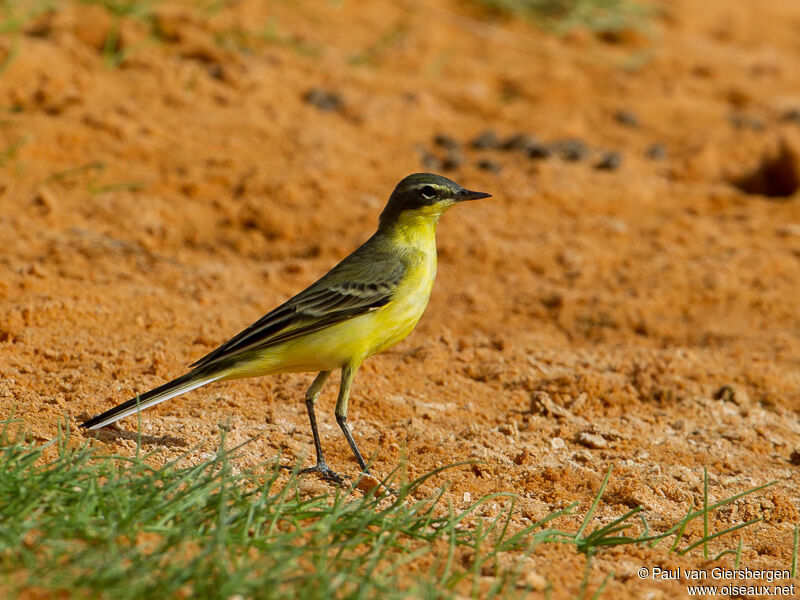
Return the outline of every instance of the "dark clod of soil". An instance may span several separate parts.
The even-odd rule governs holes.
[[[465,163],[465,159],[463,155],[459,152],[455,150],[450,150],[442,162],[442,169],[446,171],[450,171],[455,170],[459,168]]]
[[[502,168],[500,164],[490,159],[483,158],[477,162],[477,166],[479,169],[493,173],[499,173]]]
[[[470,143],[470,146],[475,149],[497,149],[500,145],[500,139],[493,130],[485,130],[472,139]]]
[[[728,385],[724,385],[717,390],[713,395],[713,399],[720,400],[732,402],[735,395],[735,391],[732,387]]]
[[[526,133],[518,133],[510,136],[503,141],[500,146],[500,149],[508,151],[523,150],[536,141],[532,136]]]
[[[730,182],[737,188],[749,194],[756,194],[776,198],[783,198],[793,196],[800,188],[800,158],[795,150],[783,141],[775,154],[764,154],[755,169],[742,175],[731,177]]]
[[[449,150],[456,150],[460,148],[460,143],[456,139],[451,136],[441,133],[437,133],[434,137],[433,141],[436,146]]]
[[[422,148],[421,153],[421,165],[425,168],[429,170],[434,171],[438,170],[442,168],[442,161],[434,154]]]
[[[791,453],[789,457],[789,461],[792,465],[799,466],[800,466],[800,452],[796,449],[794,449]]]
[[[525,150],[529,158],[534,159],[544,159],[549,158],[552,154],[551,149],[546,145],[538,141],[534,141],[528,145]]]
[[[731,125],[738,129],[750,129],[754,131],[764,131],[764,122],[757,118],[740,113],[735,113],[730,115],[728,119]]]
[[[340,95],[336,93],[320,88],[312,88],[306,92],[302,99],[313,105],[320,110],[325,111],[335,111],[339,110],[343,107],[344,103]]]
[[[629,127],[638,127],[640,124],[638,117],[635,113],[629,110],[619,110],[614,114],[614,118],[616,122],[622,125]]]
[[[588,148],[582,140],[575,138],[567,138],[555,142],[551,145],[551,149],[560,157],[565,160],[572,162],[583,160],[588,154]]]
[[[614,151],[610,151],[604,153],[600,161],[595,164],[593,168],[600,170],[608,170],[610,171],[618,169],[621,165],[622,161],[622,155],[618,152]]]
[[[793,108],[788,110],[781,115],[781,121],[787,122],[791,122],[800,125],[800,108]]]
[[[667,151],[666,147],[663,143],[657,142],[650,145],[645,152],[646,157],[652,160],[663,160],[667,158]]]

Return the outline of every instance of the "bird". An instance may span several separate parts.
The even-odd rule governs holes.
[[[317,426],[315,404],[332,371],[341,369],[340,385],[335,408],[335,418],[362,472],[370,473],[348,425],[348,403],[354,377],[364,360],[398,343],[413,330],[427,308],[437,271],[436,228],[441,215],[457,203],[491,197],[488,193],[471,191],[443,176],[431,173],[415,173],[405,177],[396,185],[379,217],[377,230],[369,239],[314,283],[265,315],[191,365],[187,373],[118,405],[82,423],[83,429],[94,430],[212,382],[291,372],[318,372],[305,394],[305,403],[311,428],[317,463],[299,473],[315,473],[325,480],[342,483],[344,479],[328,466],[324,457]]]

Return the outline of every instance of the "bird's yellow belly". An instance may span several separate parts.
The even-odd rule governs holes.
[[[268,348],[234,366],[226,378],[237,378],[282,373],[332,370],[348,364],[358,364],[369,356],[387,349],[405,338],[413,329],[423,314],[429,300],[436,274],[436,255],[426,255],[420,264],[411,269],[396,291],[395,299],[383,307],[308,335]]]

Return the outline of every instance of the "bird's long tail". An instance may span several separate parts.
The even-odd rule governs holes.
[[[116,406],[103,413],[83,422],[80,427],[90,430],[101,428],[125,417],[175,397],[224,377],[222,373],[207,374],[200,371],[193,371]]]

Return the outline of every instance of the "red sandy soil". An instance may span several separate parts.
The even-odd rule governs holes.
[[[441,154],[431,140],[441,132],[463,143],[489,127],[502,137],[525,131],[545,141],[578,136],[592,149],[584,161],[531,160],[521,152],[464,149],[465,164],[445,173],[469,188],[492,192],[492,199],[456,207],[439,226],[440,272],[426,315],[408,339],[360,369],[351,401],[350,422],[377,475],[385,475],[405,458],[411,478],[454,461],[480,459],[481,464],[445,471],[424,492],[447,483],[456,508],[493,491],[520,494],[517,528],[578,500],[582,508],[557,526],[575,530],[611,463],[615,468],[596,521],[606,522],[640,504],[653,530],[662,531],[702,501],[702,468],[708,467],[712,502],[774,479],[779,483],[714,513],[714,532],[759,516],[764,521],[743,531],[742,566],[789,569],[793,528],[799,522],[800,292],[800,204],[794,188],[800,173],[800,125],[789,111],[800,108],[800,4],[793,0],[678,0],[661,5],[644,32],[602,36],[581,28],[559,38],[525,23],[485,14],[469,2],[269,2],[242,0],[208,12],[186,4],[155,4],[156,41],[146,20],[123,19],[118,44],[105,44],[115,23],[97,6],[67,3],[0,39],[0,56],[15,52],[0,79],[0,241],[0,417],[21,416],[37,441],[49,440],[67,417],[75,445],[87,439],[102,449],[125,453],[135,448],[136,418],[92,435],[76,430],[82,420],[184,372],[188,364],[318,277],[370,235],[391,188],[406,174],[422,170],[421,148]],[[312,461],[311,438],[302,396],[313,375],[300,374],[211,385],[142,413],[145,446],[167,460],[199,444],[198,457],[217,448],[220,425],[230,421],[229,443],[258,438],[243,449],[243,465],[274,457]],[[590,578],[590,592],[613,570],[606,598],[684,597],[686,582],[640,581],[639,567],[706,566],[698,549],[679,559],[662,545],[653,550],[629,547],[599,553]],[[531,581],[552,583],[554,599],[572,597],[578,590],[586,558],[569,546],[547,545],[534,551],[526,571]],[[353,477],[358,469],[333,419],[334,381],[325,388],[317,409],[328,463]],[[313,87],[338,94],[340,105],[323,111],[304,98]],[[622,153],[620,169],[593,168],[605,149]],[[736,533],[711,544],[714,554],[739,543]],[[733,186],[766,164],[761,182]],[[657,141],[668,156],[653,161],[645,153]],[[480,158],[497,162],[499,174],[476,167]],[[619,110],[634,112],[639,125],[620,123]],[[760,195],[778,184],[785,197]],[[308,476],[308,487],[328,485]]]

